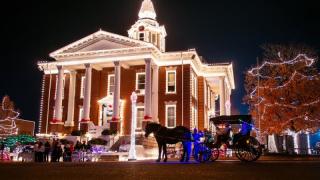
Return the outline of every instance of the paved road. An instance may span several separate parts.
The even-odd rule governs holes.
[[[31,179],[40,179],[44,180],[51,179],[56,179],[60,180],[67,179],[78,179],[76,180],[88,179],[166,179],[186,180],[189,179],[197,180],[212,179],[271,179],[273,180],[278,179],[284,180],[282,179],[320,179],[320,161],[260,161],[253,163],[243,163],[236,161],[219,161],[214,163],[204,164],[191,163],[185,164],[181,164],[176,162],[162,163],[158,164],[150,161],[148,162],[129,162],[121,163],[117,162],[99,163],[62,163],[58,164],[12,163],[0,163],[0,179],[4,180],[20,179],[18,180]]]

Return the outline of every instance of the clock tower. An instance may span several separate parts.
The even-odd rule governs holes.
[[[151,0],[143,0],[142,5],[140,11],[138,15],[139,18],[136,23],[132,26],[130,30],[128,30],[129,37],[135,39],[151,43],[158,47],[160,51],[165,52],[165,41],[166,35],[167,37],[166,31],[164,26],[160,26],[156,19],[156,13],[154,7],[154,6]]]

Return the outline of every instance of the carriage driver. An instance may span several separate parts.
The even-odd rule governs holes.
[[[221,145],[221,143],[226,143],[230,138],[231,127],[229,123],[227,123],[229,122],[225,123],[225,128],[222,130],[218,128],[217,129],[217,141],[214,143],[217,145]]]
[[[197,161],[198,157],[198,156],[200,145],[199,147],[200,142],[200,138],[204,136],[203,135],[201,132],[198,132],[197,128],[194,128],[193,134],[192,134],[194,142],[194,150],[193,148],[194,152],[194,157]]]

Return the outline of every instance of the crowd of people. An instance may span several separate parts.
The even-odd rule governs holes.
[[[78,152],[86,152],[91,150],[91,145],[86,143],[84,140],[81,144],[80,141],[77,141],[75,146],[72,142],[71,142],[63,144],[59,141],[55,140],[51,142],[47,141],[44,143],[40,141],[36,142],[33,149],[34,155],[34,161],[37,162],[60,162],[62,157],[62,162],[71,162],[72,160],[72,155],[75,151]]]

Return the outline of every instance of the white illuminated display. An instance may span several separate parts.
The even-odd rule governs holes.
[[[131,133],[130,148],[128,160],[135,160],[137,159],[136,154],[136,149],[135,151],[136,145],[135,143],[136,139],[135,133],[136,129],[136,124],[137,126],[136,119],[137,121],[136,110],[137,95],[134,91],[131,96],[132,108],[132,113],[131,118],[132,116],[131,127]]]
[[[7,111],[14,113],[13,114],[13,116],[11,118],[10,115],[6,117],[2,120],[0,120],[0,136],[5,136],[12,135],[17,133],[17,129],[16,125],[15,120],[19,117],[20,113],[15,111],[14,109],[8,109],[4,106],[6,106],[6,102],[11,103],[11,101],[9,101],[9,97],[5,96],[2,101],[2,111],[6,112]]]

